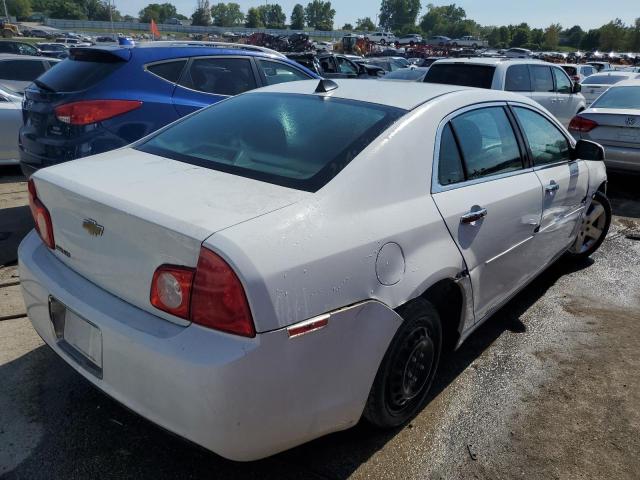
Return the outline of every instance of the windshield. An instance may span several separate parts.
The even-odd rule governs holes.
[[[435,63],[430,68],[425,77],[424,81],[429,83],[448,84],[490,89],[492,84],[495,67],[486,65],[482,65],[463,63],[458,64],[454,63]]]
[[[333,178],[354,158],[389,126],[406,112],[400,109],[376,104],[319,96],[274,93],[252,93],[234,97],[207,108],[163,130],[136,148],[143,151],[179,161],[301,190],[316,192]]]
[[[608,74],[604,75],[593,75],[585,79],[581,84],[604,84],[609,85],[617,83],[624,80],[628,79],[628,77],[620,75],[611,75]]]
[[[603,108],[626,109],[640,109],[640,86],[621,86],[611,88],[599,97],[591,106],[591,108]]]
[[[407,80],[416,81],[423,78],[426,72],[426,69],[410,69],[406,68],[404,69],[398,70],[389,73],[382,77],[382,80]]]

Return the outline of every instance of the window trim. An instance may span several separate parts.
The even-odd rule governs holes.
[[[514,124],[509,114],[509,102],[505,101],[492,101],[490,102],[482,102],[467,106],[450,113],[441,120],[437,128],[434,146],[431,181],[431,194],[434,194],[465,187],[509,177],[533,172],[534,170],[528,161],[527,152],[523,152],[518,133],[519,125]],[[519,170],[495,174],[451,184],[443,185],[439,184],[439,157],[442,133],[446,125],[452,120],[461,115],[470,111],[492,107],[500,107],[505,109],[505,113],[514,133],[523,164],[523,168]],[[461,159],[463,163],[463,169],[466,170],[464,163],[464,157],[461,153]],[[457,136],[453,128],[454,136],[457,141]],[[460,152],[460,147],[458,144],[458,149]]]
[[[172,85],[177,86],[181,78],[185,71],[187,65],[189,65],[189,61],[190,57],[179,57],[177,58],[167,59],[148,63],[143,66],[143,70],[148,73]],[[186,62],[176,82],[171,82],[165,78],[158,75],[148,69],[150,67],[166,63],[176,62],[177,61],[184,61]]]
[[[205,92],[184,86],[179,83],[190,70],[192,64],[195,60],[206,59],[240,59],[249,61],[256,85],[255,89],[250,89],[249,92],[266,85],[262,84],[262,80],[258,72],[258,69],[252,56],[232,55],[206,55],[204,56],[200,56],[188,57],[189,59],[178,81],[174,84],[176,88],[180,88],[192,92],[204,95],[226,98],[234,97],[232,95],[228,95],[216,93]]]

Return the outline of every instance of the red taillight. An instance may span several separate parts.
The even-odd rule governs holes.
[[[571,121],[568,128],[571,131],[584,132],[588,132],[592,130],[597,127],[598,127],[598,123],[592,120],[586,118],[579,115],[576,115]]]
[[[202,247],[196,269],[170,265],[162,265],[155,271],[152,282],[150,298],[152,305],[159,309],[206,327],[248,337],[255,337],[255,330],[251,314],[242,284],[233,270],[223,259],[213,252]]]
[[[255,331],[251,314],[242,284],[233,270],[224,260],[213,252],[203,247],[201,249],[194,281],[191,303],[191,312],[190,317],[193,322],[211,328],[248,337],[255,337]]]
[[[574,75],[571,77],[574,82],[580,82],[580,76],[578,75]]]
[[[30,179],[28,182],[29,204],[34,221],[36,230],[45,244],[51,249],[55,249],[55,244],[51,218],[49,212],[43,204],[38,198],[34,180]]]
[[[70,103],[59,106],[55,108],[56,117],[62,122],[73,125],[86,125],[102,121],[128,112],[137,109],[142,105],[142,101],[126,100],[89,100]]]
[[[195,271],[191,268],[169,265],[161,265],[154,273],[152,281],[150,297],[151,304],[159,309],[185,319],[189,319],[189,311],[192,285]]]

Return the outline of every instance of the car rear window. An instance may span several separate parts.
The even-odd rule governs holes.
[[[591,106],[591,108],[602,108],[625,109],[640,109],[640,87],[636,86],[620,86],[616,87],[612,87],[599,97]]]
[[[122,67],[126,62],[117,56],[106,53],[98,53],[88,50],[80,54],[76,53],[72,58],[68,58],[57,64],[56,68],[52,68],[39,78],[38,86],[57,92],[69,92],[86,90],[112,74],[118,69]]]
[[[582,83],[585,84],[608,84],[606,85],[614,84],[627,79],[627,76],[615,75],[592,75],[584,80]]]
[[[179,161],[301,190],[316,192],[332,179],[354,158],[381,133],[406,112],[401,109],[370,103],[318,96],[275,93],[254,93],[238,96],[216,104],[182,120],[137,146],[139,150]]]
[[[465,63],[455,64],[457,63],[434,63],[427,73],[424,81],[431,83],[448,84],[491,89],[495,67],[487,65],[477,65]]]

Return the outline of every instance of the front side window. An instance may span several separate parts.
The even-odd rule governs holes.
[[[508,68],[506,73],[505,90],[519,92],[531,92],[531,81],[528,66],[526,65],[513,65]]]
[[[325,57],[320,60],[320,64],[323,71],[323,72],[328,73],[337,73],[337,70],[334,61],[332,57]]]
[[[316,191],[327,183],[396,120],[405,114],[405,110],[376,104],[326,97],[277,93],[254,93],[235,97],[218,103],[180,121],[135,147],[143,151],[183,162],[301,190]]]
[[[346,59],[341,57],[337,57],[336,59],[338,64],[338,66],[340,73],[342,73],[350,75],[357,75],[358,73],[354,66]]]
[[[265,76],[267,85],[271,85],[293,81],[306,80],[310,78],[299,70],[293,67],[279,62],[264,60],[257,60]]]
[[[555,78],[556,86],[556,92],[563,94],[572,94],[572,86],[571,82],[565,73],[561,69],[557,68],[552,68],[553,73]]]
[[[483,177],[515,171],[523,168],[523,163],[515,134],[503,107],[490,107],[470,111],[459,116],[451,121],[452,126],[459,143],[463,159],[467,181]]]
[[[21,43],[16,44],[16,45],[18,53],[22,55],[37,55],[37,51],[36,48],[30,45]]]
[[[532,79],[532,83],[533,91],[538,92],[554,92],[554,85],[552,77],[551,70],[548,66],[538,65],[531,65],[530,68]]]
[[[180,81],[180,85],[205,93],[232,96],[257,88],[257,85],[249,59],[231,58],[200,58],[192,61],[188,71],[189,75],[184,75]]]
[[[515,106],[514,111],[520,123],[531,152],[535,166],[545,165],[570,160],[571,148],[569,143],[563,134],[547,119],[543,116],[531,110]]]

